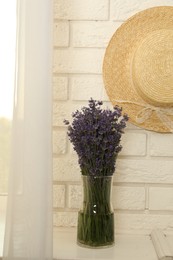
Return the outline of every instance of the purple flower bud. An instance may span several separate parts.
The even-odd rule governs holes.
[[[122,109],[117,106],[114,107],[113,112],[109,109],[102,109],[103,102],[94,100],[91,98],[89,101],[88,107],[83,107],[80,112],[79,109],[72,114],[73,120],[71,126],[68,120],[64,120],[64,124],[68,125],[68,129],[67,133],[71,142],[72,142],[74,149],[77,153],[79,158],[79,163],[81,170],[82,174],[87,175],[111,175],[114,173],[117,154],[119,153],[122,148],[120,144],[121,136],[128,120],[128,116],[126,114],[122,115]]]
[[[65,119],[63,120],[65,121],[63,121],[65,125],[69,125],[69,121]]]

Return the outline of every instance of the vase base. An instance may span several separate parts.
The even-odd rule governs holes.
[[[108,214],[92,214],[90,215],[85,213],[79,210],[78,215],[77,240],[79,246],[90,248],[103,248],[110,247],[114,245],[114,212],[112,212]]]
[[[89,245],[81,242],[77,240],[77,245],[84,248],[97,249],[103,249],[112,247],[116,244],[113,242],[109,243],[111,244],[100,245],[94,246],[96,245]]]

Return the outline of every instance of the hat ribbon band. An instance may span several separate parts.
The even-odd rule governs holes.
[[[139,103],[130,101],[122,100],[113,100],[118,103],[124,103],[133,104],[144,107],[137,113],[136,118],[136,123],[141,124],[145,122],[146,120],[150,118],[153,111],[155,112],[159,120],[173,133],[173,120],[168,116],[173,116],[173,108],[163,108],[155,107],[151,105],[146,105],[148,106]]]

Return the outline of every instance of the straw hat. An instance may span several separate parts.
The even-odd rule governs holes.
[[[113,105],[119,104],[130,117],[130,121],[136,125],[149,130],[160,132],[173,132],[173,6],[161,6],[148,9],[140,12],[133,16],[120,26],[111,39],[106,50],[103,65],[103,77],[107,93]]]

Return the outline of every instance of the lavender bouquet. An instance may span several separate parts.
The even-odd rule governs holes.
[[[114,221],[113,210],[110,201],[112,177],[115,170],[116,157],[122,148],[120,142],[123,131],[126,126],[126,122],[128,118],[127,114],[122,115],[122,109],[117,106],[114,107],[113,111],[109,109],[102,109],[103,102],[90,99],[89,102],[88,107],[83,107],[80,112],[78,110],[72,114],[73,120],[71,125],[66,119],[64,122],[68,127],[67,133],[75,151],[77,152],[81,171],[83,178],[84,197],[83,200],[83,209],[79,211],[78,218],[78,243],[86,246],[97,247],[110,245],[114,243]]]

